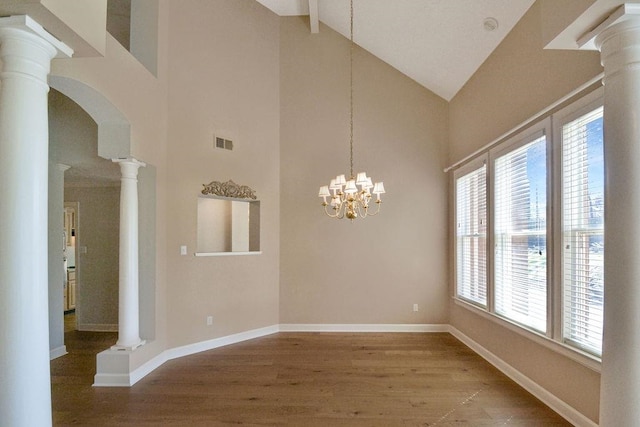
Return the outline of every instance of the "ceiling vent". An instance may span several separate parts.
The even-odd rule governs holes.
[[[233,141],[231,140],[216,136],[215,139],[215,148],[221,149],[232,150],[233,150]]]

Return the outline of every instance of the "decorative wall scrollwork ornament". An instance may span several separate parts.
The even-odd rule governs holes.
[[[231,180],[223,183],[217,181],[213,181],[208,184],[203,184],[202,194],[207,195],[212,195],[216,196],[240,199],[257,199],[255,192],[249,186],[237,184]]]

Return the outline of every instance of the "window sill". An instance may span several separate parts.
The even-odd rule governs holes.
[[[601,369],[601,360],[595,356],[570,346],[554,340],[541,334],[534,332],[487,311],[481,309],[470,303],[453,296],[454,301],[457,305],[493,322],[534,342],[544,347],[570,359],[596,372],[600,373]]]

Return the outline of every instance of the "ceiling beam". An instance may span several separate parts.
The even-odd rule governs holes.
[[[318,0],[309,0],[309,13],[310,25],[311,33],[315,34],[319,33],[319,23],[318,4]]]

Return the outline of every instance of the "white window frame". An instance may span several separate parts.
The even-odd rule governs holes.
[[[554,212],[553,222],[558,225],[559,240],[557,250],[554,257],[554,262],[559,267],[554,270],[554,283],[558,284],[554,289],[554,299],[557,303],[554,311],[554,339],[562,342],[566,345],[580,351],[584,351],[599,358],[601,356],[583,348],[578,344],[572,342],[565,334],[564,292],[563,281],[564,269],[562,244],[563,240],[561,236],[564,228],[563,219],[563,207],[562,192],[563,188],[562,175],[563,156],[562,135],[564,125],[604,105],[603,95],[605,90],[601,87],[560,110],[553,115],[553,149],[557,154],[557,160],[554,165],[554,174],[558,177],[553,184],[554,204],[559,207]]]
[[[602,105],[603,101],[603,89],[599,88],[569,103],[566,101],[564,106],[552,114],[547,112],[545,117],[534,124],[513,133],[508,137],[479,150],[452,174],[453,190],[454,225],[457,221],[456,204],[456,179],[478,167],[483,161],[487,161],[487,267],[487,307],[482,307],[458,296],[457,287],[457,242],[454,243],[454,272],[456,280],[453,298],[456,304],[523,336],[545,347],[563,355],[595,371],[600,372],[601,360],[599,355],[590,352],[565,340],[564,335],[562,272],[562,237],[557,233],[562,233],[562,137],[562,124],[569,122]],[[542,132],[547,136],[547,252],[547,328],[544,334],[495,313],[495,254],[493,249],[495,245],[494,212],[495,207],[494,164],[496,158],[531,141],[531,137]],[[455,242],[457,233],[455,225],[453,230]]]
[[[497,159],[539,138],[544,136],[546,140],[546,163],[547,173],[546,198],[548,202],[546,212],[547,221],[546,234],[547,258],[546,281],[546,291],[547,303],[545,332],[541,332],[524,324],[520,323],[515,319],[503,316],[496,312],[495,295],[495,250],[491,251],[489,262],[492,302],[490,312],[509,322],[516,324],[535,333],[548,336],[552,328],[552,311],[549,307],[551,290],[550,285],[550,273],[552,269],[553,251],[553,238],[550,227],[551,209],[549,186],[551,175],[550,163],[551,159],[551,118],[546,118],[523,131],[513,136],[501,144],[489,150],[489,157],[491,185],[488,191],[489,195],[489,215],[491,219],[491,228],[488,232],[491,249],[496,247],[495,235],[495,163]]]
[[[457,230],[458,209],[457,198],[457,183],[458,179],[485,166],[485,177],[487,180],[485,187],[486,207],[485,218],[487,234],[485,239],[486,245],[486,258],[487,266],[485,266],[485,284],[486,302],[484,305],[472,300],[460,296],[459,288],[458,249],[458,238],[457,231],[455,231],[454,241],[455,289],[455,297],[461,299],[470,304],[486,309],[489,305],[490,298],[488,269],[489,249],[490,251],[488,229],[489,231],[489,215],[488,196],[489,192],[488,183],[489,169],[488,160],[488,156],[485,154],[459,168],[454,171],[454,182],[453,186],[454,190],[454,221],[457,225],[453,228]]]

